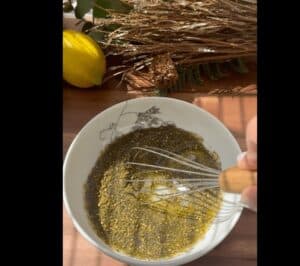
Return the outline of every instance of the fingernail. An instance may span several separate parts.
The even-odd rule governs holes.
[[[250,205],[247,199],[248,198],[244,198],[242,197],[239,203],[239,205],[243,207],[244,208],[250,209],[251,210],[257,212],[257,208],[253,206]]]
[[[239,205],[243,207],[244,208],[249,208],[248,204],[242,200],[240,200]]]
[[[246,156],[246,152],[244,152],[240,153],[237,157],[237,161],[239,162]]]

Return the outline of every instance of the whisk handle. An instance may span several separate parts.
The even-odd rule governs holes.
[[[219,177],[219,183],[220,187],[224,192],[233,193],[241,193],[246,187],[254,185],[257,185],[257,172],[238,168],[239,167],[231,167],[233,168],[229,168],[221,173]]]

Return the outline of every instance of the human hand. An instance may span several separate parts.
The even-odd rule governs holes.
[[[247,152],[245,152],[241,153],[238,157],[238,167],[239,167],[243,169],[256,170],[257,168],[257,118],[255,115],[255,117],[251,119],[247,126],[246,132],[246,136]],[[251,186],[246,188],[242,193],[242,197],[241,199],[242,203],[248,207],[250,209],[254,211],[257,211],[257,186],[255,185],[256,186]]]

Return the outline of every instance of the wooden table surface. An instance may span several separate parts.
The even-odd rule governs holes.
[[[90,119],[103,110],[115,104],[124,100],[137,97],[136,95],[127,93],[126,91],[105,89],[97,89],[85,90],[75,89],[65,85],[64,91],[63,122],[63,127],[64,155],[73,139],[79,131]],[[257,237],[256,224],[256,214],[248,210],[244,210],[239,221],[233,230],[225,240],[207,255],[186,265],[193,266],[199,265],[204,266],[255,266],[257,262],[257,248],[256,241]],[[168,96],[192,102],[197,98],[197,104],[211,113],[223,122],[236,138],[240,145],[243,151],[245,148],[245,127],[250,118],[256,114],[257,109],[256,96],[238,97],[208,97],[199,93],[175,93]],[[115,266],[123,264],[104,255],[82,237],[73,226],[69,217],[64,208],[63,225],[63,266]]]

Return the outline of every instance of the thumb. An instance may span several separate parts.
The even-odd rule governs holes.
[[[239,168],[243,169],[256,170],[257,168],[257,153],[252,151],[247,151],[249,152],[244,152],[240,154],[239,155],[237,158],[237,163]]]
[[[257,117],[254,117],[248,124],[246,132],[246,134],[247,152],[245,152],[239,155],[238,160],[238,166],[243,169],[249,169],[253,170],[257,168]]]

